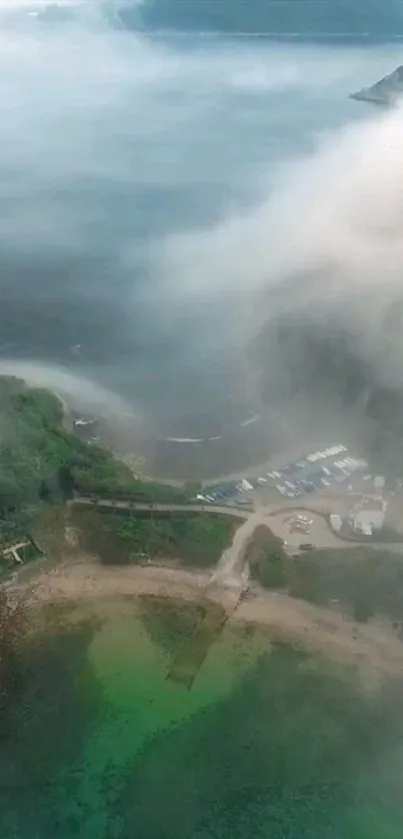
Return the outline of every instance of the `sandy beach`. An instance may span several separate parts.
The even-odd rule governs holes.
[[[143,594],[153,594],[163,597],[190,600],[197,599],[210,580],[210,573],[201,571],[197,572],[162,566],[120,566],[106,567],[90,557],[84,557],[79,561],[67,561],[55,566],[50,570],[39,571],[38,576],[26,583],[18,584],[18,588],[26,591],[31,603],[44,601],[65,599],[72,600],[91,597],[101,598],[119,596],[139,596]]]
[[[262,625],[268,628],[272,640],[288,639],[318,651],[343,663],[349,663],[357,667],[364,679],[377,682],[384,676],[403,675],[403,644],[387,620],[374,620],[362,625],[332,609],[321,608],[278,592],[271,592],[255,587],[247,599],[242,600],[230,616],[230,623],[237,624],[241,622]],[[45,569],[27,581],[16,582],[16,588],[25,597],[32,609],[46,602],[75,601],[85,598],[141,597],[147,595],[195,602],[207,596],[211,575],[207,572],[157,566],[106,567],[87,555],[79,560],[62,562],[49,570]],[[226,606],[228,593],[223,587],[222,604]],[[221,593],[214,591],[214,601]]]

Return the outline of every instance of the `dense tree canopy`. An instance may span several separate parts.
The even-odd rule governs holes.
[[[224,550],[231,542],[236,525],[232,519],[224,516],[203,516],[187,517],[175,515],[165,518],[152,517],[140,518],[117,513],[107,514],[94,511],[83,511],[77,510],[73,520],[83,535],[86,550],[98,556],[106,564],[128,564],[141,562],[145,557],[178,560],[184,565],[205,568],[215,565]]]

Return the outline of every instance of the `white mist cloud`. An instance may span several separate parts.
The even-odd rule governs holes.
[[[323,301],[358,288],[379,288],[380,267],[397,289],[400,255],[399,222],[400,122],[397,113],[380,119],[346,98],[349,92],[375,80],[399,63],[399,48],[346,49],[278,46],[262,41],[197,40],[188,42],[142,36],[113,29],[95,5],[96,21],[88,15],[51,25],[20,15],[17,22],[0,17],[0,191],[3,210],[0,217],[1,296],[0,339],[19,346],[19,356],[56,358],[69,365],[71,345],[81,344],[83,371],[117,391],[132,392],[136,406],[153,393],[152,408],[160,418],[177,402],[178,412],[215,398],[226,388],[225,369],[217,375],[218,359],[239,353],[272,311],[279,311],[279,297],[292,281],[294,291],[281,306],[295,306],[298,311],[312,305],[310,274],[320,275]],[[238,365],[240,392],[255,388]]]
[[[259,205],[246,213],[235,213],[214,227],[193,233],[173,235],[167,239],[159,255],[169,294],[187,300],[189,308],[209,306],[212,300],[225,301],[228,333],[236,334],[241,342],[247,342],[266,321],[291,311],[315,322],[329,318],[329,331],[335,324],[353,331],[356,343],[377,367],[384,363],[383,350],[387,336],[383,331],[383,317],[391,302],[403,300],[403,106],[388,113],[369,113],[364,121],[353,123],[319,137],[311,153],[281,164],[267,188],[267,195]],[[403,385],[403,370],[397,370],[395,357],[403,348],[400,336],[396,335],[396,353],[392,352],[388,341],[388,367],[383,375],[397,377]]]
[[[30,386],[50,389],[61,397],[66,399],[78,410],[95,412],[96,416],[108,420],[115,420],[122,419],[122,424],[129,411],[129,406],[123,399],[92,381],[59,366],[47,364],[37,361],[21,361],[0,359],[0,376],[14,376],[27,382]],[[135,415],[131,414],[133,421]]]
[[[367,77],[369,58],[364,52],[282,47],[230,44],[199,46],[187,50],[122,31],[113,31],[107,22],[94,28],[75,21],[61,25],[28,25],[23,17],[18,27],[0,29],[0,113],[2,128],[0,143],[0,168],[6,174],[3,190],[14,207],[0,228],[11,241],[13,220],[19,241],[26,233],[40,246],[45,243],[44,223],[55,240],[81,246],[90,228],[107,217],[108,207],[98,207],[94,219],[86,210],[83,194],[99,187],[101,180],[106,187],[173,186],[190,186],[229,177],[229,184],[246,176],[249,151],[242,146],[250,139],[237,134],[239,123],[256,120],[256,108],[251,111],[248,101],[258,97],[262,109],[275,107],[277,115],[270,120],[262,111],[262,129],[267,135],[258,142],[258,166],[265,165],[265,144],[268,148],[267,163],[270,169],[273,153],[272,144],[283,116],[284,129],[290,121],[289,105],[283,95],[301,97],[298,120],[312,119],[304,96],[326,97],[339,89],[341,102],[362,75]],[[388,66],[385,53],[374,51],[372,72]],[[27,213],[24,201],[36,201],[36,213]],[[263,94],[279,96],[265,104]],[[317,117],[314,132],[321,126]],[[231,138],[231,122],[235,133]],[[129,234],[125,244],[130,247]],[[258,190],[258,184],[249,187]]]

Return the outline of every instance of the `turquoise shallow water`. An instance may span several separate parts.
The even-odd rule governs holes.
[[[150,602],[125,600],[65,608],[62,621],[50,615],[46,639],[32,643],[27,654],[27,667],[18,698],[0,723],[0,836],[4,839],[138,839],[256,839],[400,839],[403,835],[403,717],[401,685],[387,685],[372,695],[359,690],[352,673],[336,671],[321,659],[297,651],[288,645],[272,646],[266,632],[252,626],[228,627],[210,649],[190,691],[165,679],[171,662],[197,621],[195,607],[182,606],[179,612]]]

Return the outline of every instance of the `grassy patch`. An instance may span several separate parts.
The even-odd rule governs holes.
[[[183,566],[205,568],[213,566],[231,541],[235,526],[233,521],[226,517],[197,515],[188,517],[175,515],[160,517],[156,513],[151,517],[141,517],[119,514],[75,511],[74,519],[82,532],[86,549],[98,555],[104,564],[122,564],[141,563],[146,557],[179,560]]]
[[[346,550],[316,550],[293,557],[281,556],[276,554],[275,561],[265,558],[255,565],[253,571],[260,583],[266,588],[279,587],[285,588],[291,596],[306,600],[317,605],[329,606],[335,603],[346,613],[360,621],[365,621],[375,614],[381,613],[398,623],[403,623],[403,556],[388,551],[359,548],[353,548]]]

